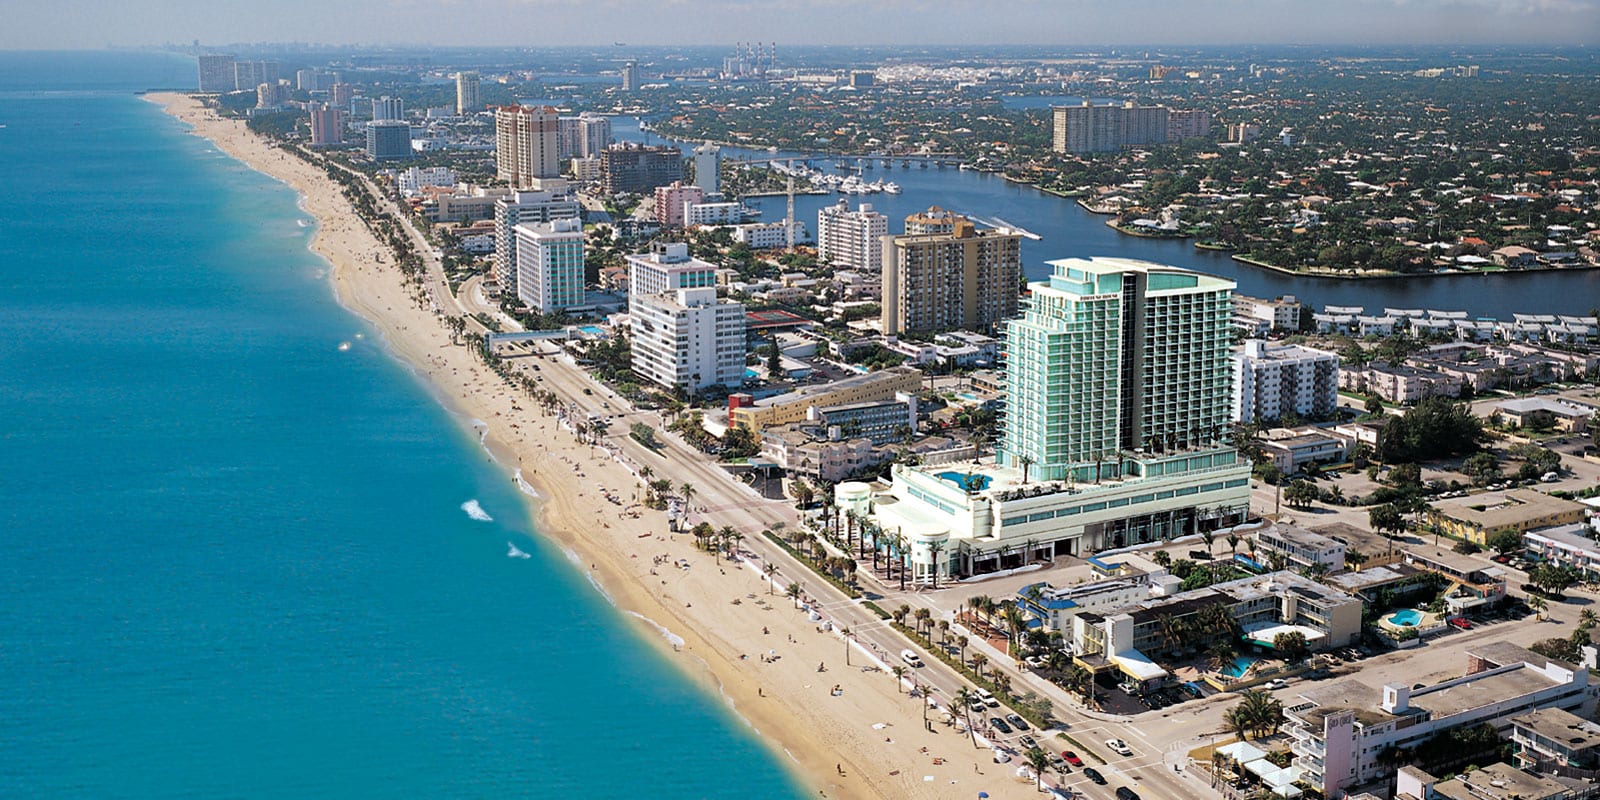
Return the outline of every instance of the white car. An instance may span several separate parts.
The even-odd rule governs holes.
[[[1125,756],[1132,756],[1133,752],[1129,746],[1121,739],[1113,738],[1105,741],[1105,745],[1110,749],[1120,755]]]
[[[1003,751],[997,749],[993,751],[993,759],[994,763],[1004,764],[1009,762],[1012,760],[1010,755]]]
[[[1281,679],[1272,679],[1264,684],[1264,688],[1268,690],[1277,690],[1285,688],[1288,686],[1288,681],[1280,678]]]

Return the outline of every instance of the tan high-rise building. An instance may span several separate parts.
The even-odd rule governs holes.
[[[1167,143],[1170,110],[1163,106],[1139,106],[1131,101],[1118,105],[1098,105],[1085,101],[1078,105],[1054,107],[1053,150],[1063,153],[1113,152],[1125,146],[1159,144]]]
[[[556,109],[548,107],[500,106],[495,108],[497,178],[508,181],[515,188],[524,188],[532,185],[534,179],[559,177],[559,123]]]
[[[947,218],[950,231],[884,237],[882,320],[883,333],[891,335],[914,331],[971,330],[992,331],[998,322],[1016,315],[1020,290],[1020,233],[1004,229],[980,230],[966,218],[936,209],[907,218],[907,230],[927,229],[919,219],[943,225]]]
[[[456,73],[456,83],[457,95],[456,106],[457,114],[462,116],[483,110],[483,106],[480,100],[479,88],[480,80],[477,72],[468,71]]]

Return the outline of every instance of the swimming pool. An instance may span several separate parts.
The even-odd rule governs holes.
[[[584,333],[594,336],[601,336],[605,335],[605,330],[599,326],[591,325],[578,326],[578,330]]]
[[[1401,609],[1390,614],[1386,619],[1391,623],[1397,626],[1404,627],[1414,627],[1420,623],[1422,618],[1422,612],[1416,609]]]
[[[1257,657],[1245,655],[1240,655],[1233,658],[1231,662],[1223,666],[1222,673],[1228,677],[1237,678],[1243,677],[1255,663],[1260,660]]]
[[[969,474],[951,471],[937,473],[938,478],[952,483],[966,491],[981,491],[987,488],[991,480],[989,476],[978,474]]]

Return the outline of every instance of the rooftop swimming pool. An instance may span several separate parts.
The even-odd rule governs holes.
[[[593,325],[584,325],[578,327],[578,330],[584,333],[594,336],[602,336],[606,333],[604,329],[599,326]]]
[[[991,480],[990,476],[978,474],[970,474],[952,471],[936,473],[938,478],[950,482],[966,491],[981,491],[987,488]]]

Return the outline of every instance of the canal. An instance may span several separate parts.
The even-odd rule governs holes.
[[[1039,241],[1024,239],[1021,251],[1026,275],[1035,281],[1049,275],[1048,259],[1107,256],[1163,263],[1225,277],[1237,282],[1239,293],[1259,297],[1292,295],[1319,308],[1329,305],[1364,306],[1372,313],[1387,307],[1468,311],[1473,316],[1510,320],[1513,313],[1586,315],[1600,303],[1600,270],[1435,276],[1404,279],[1346,280],[1290,275],[1242,264],[1221,253],[1196,250],[1190,241],[1139,238],[1120,234],[1104,224],[1106,217],[1088,213],[1070,199],[1059,198],[992,174],[948,168],[904,168],[895,160],[892,167],[865,170],[864,180],[884,179],[899,184],[903,193],[848,196],[852,206],[864,201],[890,217],[891,232],[899,231],[905,216],[935,205],[981,220],[1000,220],[1038,235]],[[818,209],[846,195],[796,195],[796,217],[815,235]],[[617,140],[656,143],[667,141],[639,129],[636,118],[615,117],[612,130]],[[762,222],[781,221],[785,212],[785,197],[752,198],[748,203],[763,210]],[[723,148],[724,158],[772,158],[768,152]],[[830,170],[837,157],[817,157],[812,164]]]

